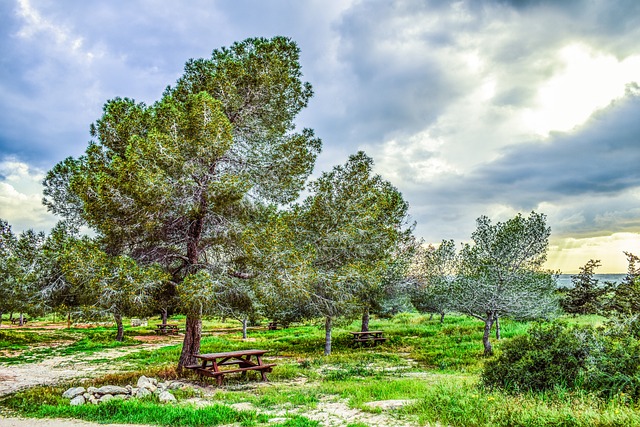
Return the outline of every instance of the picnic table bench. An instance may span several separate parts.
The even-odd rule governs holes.
[[[353,336],[353,343],[372,343],[375,345],[380,342],[384,342],[387,338],[383,337],[384,331],[367,331],[363,332],[357,331],[359,332],[350,332]]]
[[[268,323],[268,330],[277,330],[279,326],[278,324],[279,323],[275,321]]]
[[[160,324],[156,326],[156,333],[163,334],[178,334],[178,325],[174,324]]]
[[[268,381],[266,373],[271,371],[276,364],[267,364],[263,363],[262,356],[269,350],[259,350],[253,349],[251,350],[242,350],[229,352],[202,354],[195,355],[195,357],[202,360],[202,364],[185,366],[185,368],[191,369],[203,376],[208,376],[216,379],[218,386],[222,385],[224,375],[231,373],[242,372],[244,376],[248,370],[255,370],[260,372],[263,381]],[[225,369],[220,368],[235,365],[239,366],[237,368]]]
[[[12,318],[11,321],[14,325],[20,322],[20,318],[19,317],[17,318]],[[27,318],[23,318],[23,324],[25,324],[29,321],[28,320]]]

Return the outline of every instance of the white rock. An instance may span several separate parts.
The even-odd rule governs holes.
[[[84,405],[86,401],[84,397],[82,395],[78,395],[76,396],[70,400],[70,405],[73,406],[77,406]]]
[[[139,388],[146,388],[153,392],[157,389],[157,380],[153,378],[149,378],[144,376],[142,376],[138,379],[137,386]]]
[[[158,398],[160,403],[172,403],[177,402],[177,399],[171,393],[167,391],[164,391],[159,394]]]
[[[135,397],[139,398],[143,398],[149,396],[153,394],[149,389],[142,387],[143,388],[139,388],[135,394]]]
[[[62,397],[65,398],[71,399],[76,397],[77,396],[81,395],[87,391],[84,387],[75,387],[67,390],[62,394]]]
[[[91,394],[98,392],[99,389],[95,387],[88,387],[87,392],[89,393],[93,393]]]
[[[114,399],[114,396],[110,394],[106,394],[101,397],[100,397],[99,401],[100,403],[104,403],[110,400]]]
[[[145,387],[146,384],[152,384],[155,386],[157,386],[157,379],[153,378],[150,378],[143,375],[138,379],[137,386],[140,387]]]
[[[179,381],[172,381],[167,383],[167,388],[171,390],[181,389],[182,388],[186,386],[187,385]]]
[[[105,395],[108,394],[114,395],[121,394],[129,394],[129,390],[124,387],[117,386],[111,385],[105,385],[107,386],[100,387],[96,392],[96,393]]]

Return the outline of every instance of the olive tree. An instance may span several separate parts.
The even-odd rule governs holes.
[[[447,312],[451,310],[450,298],[449,294],[459,272],[459,258],[453,240],[445,240],[437,247],[431,245],[425,246],[420,244],[417,248],[408,273],[407,289],[412,304],[421,313],[439,314],[441,324]]]
[[[472,243],[465,244],[460,252],[460,264],[458,273],[450,288],[450,303],[452,309],[481,320],[485,324],[483,337],[484,355],[492,355],[492,346],[489,338],[493,326],[501,317],[511,317],[525,319],[545,318],[557,312],[556,285],[551,272],[543,270],[543,264],[546,259],[550,229],[546,224],[546,216],[533,212],[526,218],[520,214],[509,220],[492,224],[489,218],[484,216],[477,219],[477,228],[471,235]]]

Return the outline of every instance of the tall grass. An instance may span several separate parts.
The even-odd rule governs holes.
[[[305,418],[306,411],[334,398],[344,399],[351,407],[369,411],[364,404],[371,401],[395,399],[412,400],[410,405],[389,413],[415,425],[439,424],[450,426],[514,426],[531,427],[554,426],[640,426],[640,412],[634,402],[622,395],[607,401],[590,394],[559,389],[550,392],[511,395],[479,388],[479,375],[486,359],[482,357],[482,323],[462,316],[446,316],[444,324],[417,314],[401,314],[392,319],[372,321],[371,328],[384,330],[388,339],[384,344],[373,347],[353,346],[348,331],[358,330],[358,322],[335,329],[332,356],[322,357],[324,332],[318,325],[307,324],[276,331],[250,330],[250,341],[243,341],[235,323],[205,322],[205,330],[218,329],[215,334],[203,336],[201,352],[213,352],[252,348],[268,348],[267,361],[278,363],[269,377],[272,385],[264,387],[251,376],[247,379],[232,375],[227,376],[223,388],[190,376],[198,384],[209,385],[211,406],[199,408],[184,403],[173,406],[161,405],[154,400],[110,402],[106,405],[73,407],[59,397],[63,389],[37,388],[15,394],[0,404],[28,416],[69,417],[105,422],[187,426],[217,425],[234,423],[248,426],[266,423],[272,411],[286,409],[287,421],[272,425],[290,427],[320,426],[318,422]],[[93,380],[90,384],[132,384],[140,374],[176,379],[175,366],[180,354],[180,343],[150,351],[141,351],[123,356],[112,362],[122,364],[122,374]],[[85,354],[94,345],[108,345],[101,333],[77,332],[83,338],[66,347],[69,354]],[[506,320],[502,321],[502,341],[492,340],[495,351],[499,352],[503,342],[525,333],[530,324]],[[247,401],[255,407],[256,411],[235,411],[228,405]],[[600,319],[567,318],[568,322],[596,322]],[[354,419],[348,427],[362,427],[367,424]],[[223,332],[230,324],[234,330]],[[187,395],[178,398],[184,402]]]

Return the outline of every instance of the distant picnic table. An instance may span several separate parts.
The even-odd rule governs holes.
[[[384,333],[383,331],[366,331],[364,332],[358,331],[356,332],[351,332],[354,343],[372,343],[375,345],[380,342],[384,342],[387,338],[383,337]]]
[[[280,327],[279,326],[278,322],[274,321],[268,324],[268,330],[276,330]]]
[[[178,334],[178,325],[174,324],[160,324],[156,326],[156,333],[161,334]]]
[[[276,364],[265,364],[262,359],[262,356],[269,351],[267,350],[250,349],[252,350],[243,350],[219,353],[198,354],[194,357],[201,359],[202,363],[197,365],[190,365],[185,367],[193,370],[201,375],[216,378],[218,386],[222,385],[224,376],[231,373],[242,372],[243,374],[250,370],[255,370],[260,372],[263,381],[268,381],[266,373],[271,371]],[[239,367],[228,369],[221,369],[221,367],[234,366],[236,365]]]
[[[20,318],[12,318],[11,321],[14,325],[19,323],[20,322]],[[23,318],[23,324],[25,324],[29,321],[28,320],[27,318]]]

